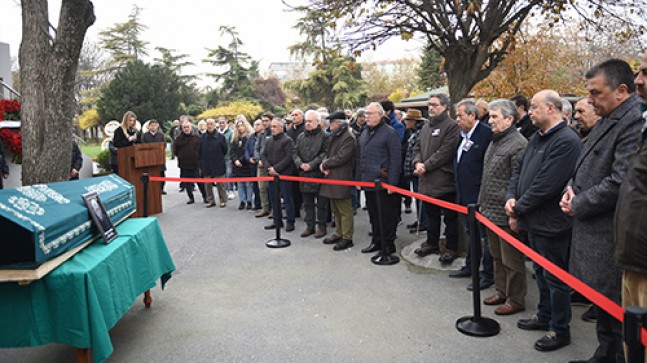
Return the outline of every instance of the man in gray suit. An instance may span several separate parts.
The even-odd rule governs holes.
[[[632,95],[634,91],[633,74],[629,65],[622,60],[612,59],[596,65],[587,72],[586,76],[589,101],[598,115],[602,117],[591,130],[577,162],[573,177],[560,203],[563,212],[573,217],[572,241],[569,267],[571,273],[593,288],[619,304],[621,303],[621,270],[614,263],[613,219],[620,185],[625,177],[629,162],[637,151],[640,140],[642,121],[638,100]],[[592,358],[581,362],[624,362],[622,342],[622,324],[600,308],[596,307],[597,318],[596,329],[599,345]]]

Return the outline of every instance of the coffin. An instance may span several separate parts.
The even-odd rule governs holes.
[[[92,221],[82,197],[83,194],[94,191],[98,193],[112,221],[116,225],[135,211],[136,207],[134,186],[118,176],[113,174],[106,176],[58,183],[44,184],[0,190],[0,269],[16,269],[35,268],[45,262],[56,257],[93,238],[98,237],[99,233]]]

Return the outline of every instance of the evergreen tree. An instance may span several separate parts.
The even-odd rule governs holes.
[[[123,67],[129,62],[139,60],[148,55],[147,42],[140,39],[141,33],[148,27],[143,24],[139,20],[141,8],[133,4],[133,8],[128,18],[128,21],[124,23],[118,23],[111,27],[99,33],[101,46],[107,50],[111,55],[112,59],[108,62],[106,71],[113,71]]]
[[[202,61],[208,63],[223,71],[219,73],[208,73],[207,75],[214,78],[220,85],[218,89],[218,101],[223,102],[251,98],[254,90],[253,79],[258,76],[258,62],[252,60],[250,56],[241,50],[243,43],[234,27],[226,26],[220,26],[220,32],[221,36],[230,36],[231,40],[227,47],[220,46],[215,49],[208,49],[208,57]]]
[[[418,71],[418,83],[421,90],[440,88],[445,85],[445,78],[443,68],[442,70],[443,59],[440,53],[432,47],[428,45],[423,49],[421,62]]]
[[[97,105],[98,112],[102,120],[120,120],[125,112],[129,110],[134,111],[142,123],[146,120],[153,118],[162,121],[176,118],[180,111],[181,94],[180,93],[181,83],[176,73],[167,67],[158,64],[154,65],[146,64],[140,61],[132,61],[117,72],[114,79],[104,88]]]

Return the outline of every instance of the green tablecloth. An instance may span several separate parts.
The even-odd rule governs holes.
[[[117,227],[119,237],[107,246],[100,240],[87,247],[43,278],[21,287],[16,283],[0,283],[0,347],[22,347],[56,343],[68,344],[78,348],[91,348],[94,362],[103,362],[113,351],[109,331],[130,308],[141,294],[154,286],[157,279],[161,278],[162,289],[175,268],[162,235],[158,222],[155,218],[128,219]]]

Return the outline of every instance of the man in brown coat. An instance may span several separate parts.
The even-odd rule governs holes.
[[[430,96],[428,105],[429,115],[429,120],[422,129],[414,146],[413,154],[414,175],[419,176],[419,192],[424,195],[454,203],[456,202],[456,191],[454,175],[454,161],[459,140],[460,130],[455,120],[451,119],[448,112],[448,97],[443,94],[435,94]],[[421,257],[434,253],[439,253],[439,247],[441,207],[428,203],[424,207],[428,217],[427,240],[414,252]],[[458,229],[456,212],[443,209],[447,247],[445,253],[438,259],[444,263],[452,263],[456,257],[458,245]]]
[[[336,112],[327,117],[330,123],[330,145],[326,156],[319,167],[327,179],[348,180],[353,180],[353,166],[355,158],[356,140],[349,127],[344,112]],[[352,187],[346,186],[323,184],[320,189],[319,195],[330,199],[330,205],[336,222],[336,232],[330,237],[324,239],[324,244],[336,244],[333,249],[337,251],[346,249],[353,246],[352,240],[354,227],[353,222],[352,193]]]

